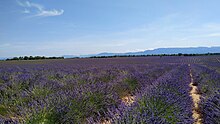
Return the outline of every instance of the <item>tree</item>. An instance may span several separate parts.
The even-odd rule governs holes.
[[[178,56],[182,56],[182,53],[178,53]]]
[[[29,58],[26,56],[24,56],[24,60],[28,60]]]

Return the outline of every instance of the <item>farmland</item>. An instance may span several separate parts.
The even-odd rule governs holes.
[[[195,56],[191,57],[177,56],[157,56],[153,57],[135,57],[113,58],[91,58],[77,59],[25,61],[4,61],[0,62],[0,123],[51,124],[72,123],[125,124],[141,123],[154,124],[158,123],[169,124],[174,124],[178,123],[191,124],[195,123],[200,124],[220,124],[220,56]]]

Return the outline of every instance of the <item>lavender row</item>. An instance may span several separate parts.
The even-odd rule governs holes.
[[[220,122],[219,117],[220,119],[220,74],[215,70],[210,69],[204,66],[198,65],[194,65],[192,69],[193,69],[194,78],[195,82],[195,85],[197,85],[199,92],[201,95],[202,96],[200,104],[201,112],[203,116],[203,118],[204,124],[219,124]]]
[[[137,100],[132,107],[128,107],[124,109],[119,109],[117,114],[112,113],[112,122],[115,123],[123,124],[132,123],[161,123],[165,124],[166,123],[170,124],[170,123],[174,124],[179,123],[193,123],[192,112],[192,105],[193,105],[191,97],[189,95],[190,88],[188,86],[190,82],[189,71],[187,65],[182,65],[182,66],[174,69],[168,73],[163,76],[162,76],[155,81],[153,87],[151,87],[150,91],[149,89],[140,91],[139,95],[137,96]]]

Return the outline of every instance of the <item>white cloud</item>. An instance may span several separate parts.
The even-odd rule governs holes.
[[[22,13],[29,14],[30,12],[30,10],[26,9],[22,11]]]
[[[36,16],[40,17],[43,17],[56,16],[62,15],[64,12],[64,10],[63,9],[57,10],[58,9],[47,10],[43,7],[45,6],[39,4],[30,2],[28,1],[22,2],[17,0],[18,5],[25,8],[26,9],[22,12],[25,13],[30,13],[30,10],[28,9],[36,9],[36,11],[34,15],[30,17],[38,17]]]
[[[62,10],[58,10],[52,9],[54,10],[46,11],[44,10],[34,16],[40,16],[44,17],[51,16],[55,16],[62,15],[64,12],[64,10],[60,9]]]
[[[208,34],[207,37],[220,37],[220,33],[210,33],[212,34]]]

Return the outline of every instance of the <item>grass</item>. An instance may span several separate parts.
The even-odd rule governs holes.
[[[50,89],[47,89],[43,87],[40,87],[36,86],[36,88],[35,86],[31,92],[32,92],[32,97],[36,98],[41,97],[45,98],[43,97],[45,97],[52,92]]]
[[[5,106],[1,105],[0,106],[0,115],[4,117],[8,115],[8,110]]]
[[[0,85],[5,83],[5,81],[1,79],[0,80]]]
[[[110,98],[106,99],[105,94],[97,92],[91,93],[92,92],[87,92],[89,93],[83,94],[86,96],[82,98],[84,99],[74,99],[69,102],[71,102],[70,109],[67,113],[67,116],[72,118],[69,119],[75,123],[82,123],[86,122],[86,118],[91,117],[96,118],[99,114],[104,115],[104,112],[106,112],[109,104],[111,105],[115,105],[117,103],[112,99]]]
[[[36,113],[26,120],[25,123],[30,124],[55,124],[59,122],[59,115],[54,112],[53,109],[47,110],[46,108],[44,109],[38,113]]]
[[[132,78],[128,77],[130,78],[125,78],[122,82],[116,85],[115,88],[116,93],[118,93],[119,97],[122,98],[125,96],[128,96],[126,95],[131,94],[135,92],[135,90],[139,88],[139,86],[138,81],[134,78]]]
[[[180,112],[179,108],[174,105],[167,103],[163,98],[157,97],[150,97],[150,98],[146,96],[147,97],[145,97],[138,101],[139,105],[138,110],[140,113],[144,113],[146,110],[151,116],[151,114],[155,114],[153,115],[161,118],[164,118],[168,123],[175,124],[180,121],[178,119],[176,116]],[[177,114],[174,114],[175,113]]]

